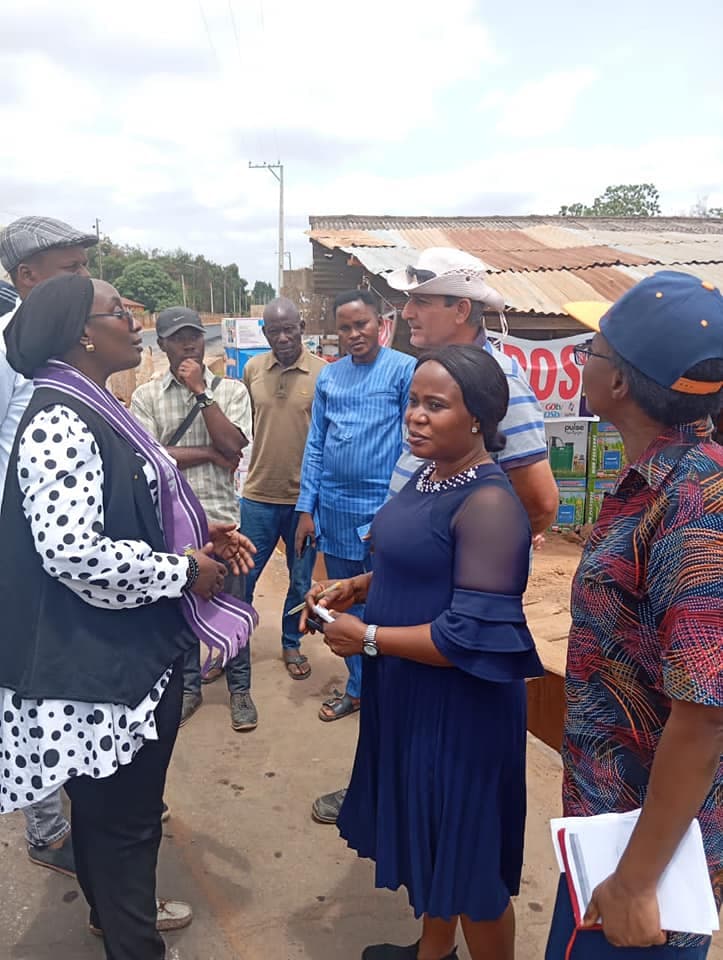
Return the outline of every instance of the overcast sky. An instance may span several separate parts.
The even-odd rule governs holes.
[[[700,196],[723,206],[723,73],[720,50],[723,4],[718,0],[607,0],[603,5],[579,0],[520,0],[492,3],[457,0],[134,0],[89,3],[85,0],[26,0],[0,9],[0,224],[25,214],[49,214],[89,228],[97,217],[112,240],[166,249],[180,246],[223,263],[236,261],[247,280],[276,280],[278,185],[268,171],[248,169],[249,161],[284,161],[286,185],[286,242],[295,268],[309,263],[308,215],[337,213],[427,215],[556,213],[561,203],[590,201],[610,183],[652,181],[660,188],[664,213],[685,213]]]

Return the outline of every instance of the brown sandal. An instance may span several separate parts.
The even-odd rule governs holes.
[[[303,680],[309,677],[311,673],[311,667],[306,656],[297,652],[292,655],[287,655],[285,650],[283,657],[289,676],[293,679],[298,680]],[[294,672],[288,667],[293,666],[297,666],[300,672]],[[306,670],[302,669],[306,664]]]

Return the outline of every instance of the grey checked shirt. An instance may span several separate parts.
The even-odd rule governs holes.
[[[164,377],[139,386],[132,396],[130,409],[143,426],[165,446],[170,439],[192,408],[194,397],[190,390],[178,382],[169,371]],[[239,503],[235,493],[233,474],[211,462],[184,469],[184,475],[201,503],[210,521],[239,523]],[[214,378],[208,368],[204,367],[204,377],[207,395],[212,396],[226,417],[251,441],[252,425],[251,403],[246,387],[240,381],[222,379],[215,390],[210,389]],[[177,445],[186,447],[211,445],[211,439],[200,411],[191,425]]]

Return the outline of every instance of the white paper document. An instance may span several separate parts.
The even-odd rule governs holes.
[[[561,872],[568,872],[578,902],[572,904],[578,919],[584,915],[595,887],[615,871],[639,817],[640,809],[622,814],[604,814],[599,816],[558,818],[551,820],[552,839]],[[719,920],[708,871],[699,822],[693,820],[659,882],[657,892],[662,930],[709,935],[719,929]]]

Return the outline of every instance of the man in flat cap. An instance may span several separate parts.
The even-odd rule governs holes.
[[[41,282],[64,273],[73,273],[88,276],[87,248],[97,243],[95,234],[86,233],[56,219],[45,217],[23,217],[13,222],[0,232],[0,262],[9,275],[20,303]],[[69,876],[76,876],[69,823],[63,814],[60,790],[25,809],[28,855],[32,862]],[[9,458],[18,425],[32,394],[33,386],[10,367],[6,359],[4,338],[0,337],[0,498],[3,491]],[[14,313],[13,309],[0,316],[0,333],[4,329]]]

